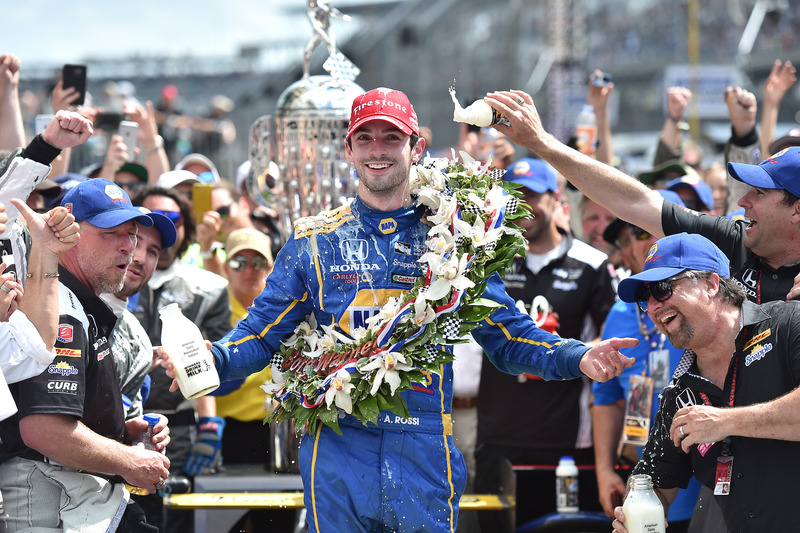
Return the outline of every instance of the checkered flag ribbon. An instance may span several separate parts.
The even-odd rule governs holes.
[[[273,355],[270,362],[270,365],[276,365],[280,368],[281,368],[284,360],[283,354],[277,352],[273,354]]]
[[[323,69],[328,72],[334,79],[341,80],[354,81],[360,73],[360,69],[355,65],[339,51],[336,51],[327,58],[323,65]]]
[[[477,205],[472,204],[465,207],[462,207],[462,212],[471,213],[479,215],[484,213],[484,209]]]
[[[507,171],[504,169],[493,168],[489,173],[489,178],[493,181],[501,181]]]
[[[458,339],[461,337],[460,333],[461,319],[452,316],[448,316],[445,321],[444,327],[442,331],[444,338],[449,340],[453,340]]]
[[[508,201],[506,205],[506,215],[512,215],[518,211],[519,207],[519,199],[513,196],[511,196]]]
[[[426,344],[421,352],[417,356],[420,360],[429,363],[431,363],[435,361],[438,355],[438,350],[435,346],[430,344]]]

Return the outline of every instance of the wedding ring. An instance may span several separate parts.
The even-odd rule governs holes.
[[[686,436],[684,431],[683,426],[681,426],[679,427],[679,431],[681,435],[681,436],[685,437]]]
[[[524,104],[524,100],[521,98],[519,96],[517,100],[518,104],[522,105]]]
[[[1,288],[3,292],[8,293],[9,293],[11,289],[7,286],[4,284],[2,285],[0,285],[0,290]]]
[[[158,478],[161,480],[155,485],[157,489],[158,489],[162,488],[165,484],[165,479],[161,478]]]

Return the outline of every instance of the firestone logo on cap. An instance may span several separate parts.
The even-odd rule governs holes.
[[[384,120],[394,125],[403,131],[406,135],[419,134],[418,120],[415,111],[408,98],[403,92],[382,87],[370,91],[354,99],[352,108],[350,122],[347,133],[347,139],[356,130],[364,124],[372,120]]]

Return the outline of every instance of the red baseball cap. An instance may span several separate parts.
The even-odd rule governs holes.
[[[347,132],[346,139],[350,137],[361,125],[374,120],[384,120],[397,127],[407,135],[415,134],[419,135],[419,129],[417,115],[407,96],[403,92],[383,87],[372,90],[354,99],[351,112],[350,122]]]

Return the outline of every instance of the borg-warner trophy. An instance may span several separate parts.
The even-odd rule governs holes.
[[[345,151],[344,144],[352,100],[365,91],[353,81],[360,71],[336,47],[335,40],[330,30],[329,15],[350,20],[323,0],[308,0],[308,17],[314,31],[305,48],[303,58],[303,77],[285,89],[278,99],[274,119],[269,114],[261,117],[251,126],[249,154],[252,170],[247,181],[248,192],[260,204],[276,209],[280,215],[280,227],[286,239],[296,219],[336,207],[355,195],[357,180]],[[320,41],[325,43],[330,55],[322,66],[330,75],[309,75],[311,54]]]
[[[270,115],[261,116],[251,127],[249,145],[250,172],[246,182],[247,191],[257,203],[275,209],[280,215],[279,225],[284,238],[288,238],[297,219],[339,206],[346,200],[355,196],[358,181],[345,151],[345,141],[351,106],[354,98],[366,92],[353,81],[360,71],[336,47],[329,23],[329,15],[350,20],[323,0],[309,0],[308,18],[314,30],[303,52],[303,77],[283,91],[277,102],[274,120]],[[293,419],[271,425],[270,454],[271,470],[281,472],[299,472],[298,458],[300,438],[295,432]],[[323,41],[330,53],[322,68],[331,75],[309,75],[311,57],[314,50]]]

